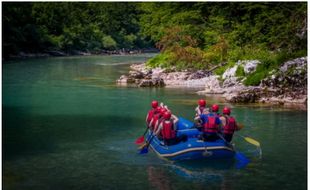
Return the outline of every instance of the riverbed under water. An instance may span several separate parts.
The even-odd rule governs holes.
[[[236,136],[233,140],[237,148],[252,161],[245,169],[236,169],[234,160],[222,160],[199,162],[172,163],[158,158],[152,151],[145,155],[139,155],[134,141],[144,132],[145,127],[144,120],[151,101],[155,99],[165,102],[176,115],[192,119],[197,99],[204,97],[195,94],[196,89],[174,88],[137,88],[116,85],[115,81],[119,76],[128,72],[129,64],[143,62],[153,55],[149,54],[129,56],[97,56],[46,58],[11,61],[2,66],[2,123],[3,189],[29,189],[33,190],[42,189],[142,189],[219,189],[232,190],[249,189],[253,190],[270,189],[307,189],[307,112],[269,106],[235,105],[220,103],[220,108],[227,104],[233,108],[232,113],[239,121],[245,124],[245,128],[238,133],[250,136],[261,143],[262,155],[258,154],[256,147]],[[207,97],[208,104],[216,102],[216,98]]]

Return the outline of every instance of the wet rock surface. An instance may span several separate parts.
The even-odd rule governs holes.
[[[138,86],[141,87],[161,87],[165,86],[164,80],[161,78],[155,78],[151,79],[143,79],[140,81],[139,82]]]

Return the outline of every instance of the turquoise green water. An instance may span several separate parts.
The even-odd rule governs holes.
[[[195,90],[189,89],[157,89],[126,87],[116,86],[115,81],[119,76],[128,72],[130,63],[143,62],[152,55],[145,54],[133,56],[101,56],[53,58],[13,61],[3,65],[2,82],[2,107],[3,189],[52,189],[206,189],[253,189],[307,189],[307,111],[287,110],[275,107],[260,107],[233,105],[233,115],[247,126],[239,133],[249,135],[260,142],[262,147],[262,156],[260,157],[255,147],[247,143],[239,137],[235,137],[234,141],[238,149],[250,159],[251,163],[244,169],[239,170],[235,168],[235,162],[224,160],[205,162],[172,163],[159,159],[152,151],[145,155],[138,155],[134,140],[144,132],[144,119],[151,100],[156,99],[163,101],[177,114],[192,119],[196,100],[202,97],[195,94]],[[208,97],[209,102],[215,102],[214,98]]]

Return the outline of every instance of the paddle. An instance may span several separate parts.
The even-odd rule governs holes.
[[[241,137],[246,141],[251,144],[256,145],[254,146],[260,147],[260,143],[252,138],[243,136],[239,134],[235,133],[237,135]]]
[[[260,145],[260,143],[256,140],[254,140],[254,139],[247,136],[247,137],[237,134],[238,135],[243,138],[248,142],[254,145],[259,147]],[[252,129],[253,127],[253,122],[247,118],[246,117],[246,122],[247,120],[250,124],[249,125]],[[240,127],[242,128],[240,128],[241,130],[244,126],[245,125],[241,123],[237,126],[241,125]]]
[[[141,154],[145,154],[148,153],[148,148],[150,144],[155,136],[155,135],[152,134],[154,133],[151,134],[152,136],[148,142],[139,148],[141,148],[141,149],[139,153]]]
[[[231,143],[226,141],[226,140],[221,134],[217,133],[217,134],[226,144],[227,145],[233,149],[235,150],[235,159],[238,160],[237,168],[240,169],[246,166],[250,161],[244,154],[238,151],[236,151]]]
[[[144,138],[145,135],[148,130],[149,127],[147,125],[145,132],[144,131],[143,135],[136,139],[135,144],[139,144],[143,143],[145,139]]]

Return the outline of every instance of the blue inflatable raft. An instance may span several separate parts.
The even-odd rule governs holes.
[[[195,128],[193,128],[194,124],[186,119],[180,117],[177,126],[178,131],[177,134],[178,136],[186,134],[188,138],[187,141],[179,143],[175,145],[167,146],[155,136],[151,141],[150,146],[154,151],[158,155],[163,158],[166,158],[170,160],[184,160],[203,159],[233,158],[235,154],[235,151],[233,147],[226,144],[224,140],[220,139],[214,142],[205,142],[197,138],[201,133]],[[149,131],[147,135],[147,139],[150,139],[153,134]]]

